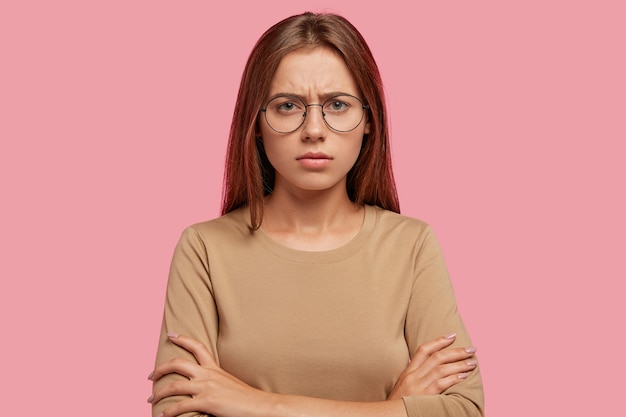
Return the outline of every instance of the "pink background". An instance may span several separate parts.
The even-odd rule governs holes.
[[[225,144],[238,83],[247,54],[262,31],[283,17],[307,10],[340,12],[363,32],[376,57],[385,80],[392,120],[393,152],[403,213],[431,222],[444,248],[463,316],[479,350],[489,417],[618,415],[622,410],[624,381],[624,282],[626,93],[626,15],[622,1],[451,1],[429,2],[297,1],[220,1],[4,1],[0,7],[0,188],[2,198],[0,222],[0,312],[3,414],[148,416],[149,381],[160,323],[168,266],[175,243],[184,226],[218,215]]]

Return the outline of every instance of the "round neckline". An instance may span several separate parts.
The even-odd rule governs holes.
[[[332,263],[340,261],[349,257],[358,251],[367,241],[373,232],[376,221],[376,209],[372,206],[364,205],[364,217],[361,227],[355,236],[349,241],[343,245],[334,249],[322,251],[310,251],[294,249],[277,242],[260,229],[256,230],[253,234],[253,238],[268,251],[276,256],[289,261],[300,263]],[[248,210],[246,210],[246,217],[250,216]]]

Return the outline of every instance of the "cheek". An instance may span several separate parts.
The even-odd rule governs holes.
[[[359,157],[362,150],[363,139],[359,140],[360,139],[355,138],[354,144],[349,150],[346,154],[351,155],[352,163],[351,162],[352,167],[355,164]]]
[[[280,166],[282,162],[289,158],[290,153],[286,146],[285,141],[275,140],[278,138],[271,138],[265,135],[263,139],[263,144],[267,158],[271,165],[275,168]]]
[[[273,159],[277,153],[275,142],[276,142],[272,136],[273,131],[270,130],[262,119],[258,119],[256,128],[255,133],[259,145],[262,146],[268,159],[269,159],[271,163]]]

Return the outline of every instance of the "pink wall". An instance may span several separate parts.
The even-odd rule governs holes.
[[[615,415],[623,388],[624,308],[625,165],[626,115],[625,10],[621,1],[494,1],[412,2],[308,1],[211,2],[207,1],[5,1],[0,8],[0,190],[2,197],[0,224],[0,327],[2,334],[3,412],[7,415],[21,415],[26,409],[58,415],[147,416],[150,385],[146,378],[152,367],[170,255],[183,226],[218,215],[226,137],[239,79],[248,52],[261,32],[279,19],[306,10],[339,12],[353,21],[369,41],[385,79],[392,121],[393,152],[404,213],[431,222],[443,246],[464,318],[476,343],[485,383],[488,416]]]

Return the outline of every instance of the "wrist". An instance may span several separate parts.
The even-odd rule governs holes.
[[[258,416],[266,416],[279,417],[296,416],[293,409],[292,411],[289,406],[288,395],[274,393],[262,391],[260,402],[260,408]]]

